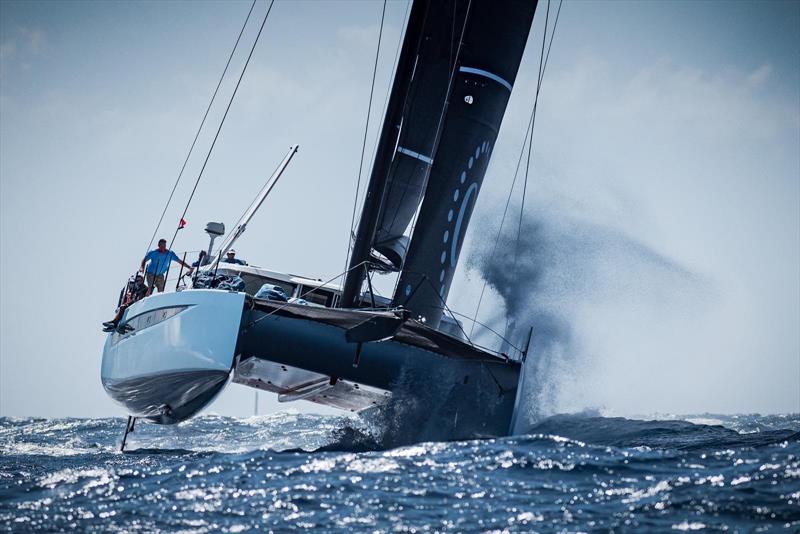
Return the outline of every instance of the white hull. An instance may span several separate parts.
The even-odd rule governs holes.
[[[183,292],[156,294],[134,304],[126,312],[120,324],[133,326],[133,331],[124,334],[114,333],[108,336],[104,347],[101,371],[101,378],[104,388],[113,399],[124,406],[131,415],[165,423],[178,422],[192,416],[208,404],[226,384],[233,364],[246,294],[213,290],[188,290]]]

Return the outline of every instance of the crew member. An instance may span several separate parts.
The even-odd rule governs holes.
[[[247,265],[246,261],[239,259],[235,258],[236,251],[233,249],[229,249],[226,255],[226,258],[221,261],[227,263],[238,264],[243,265]]]
[[[206,251],[202,250],[199,253],[198,260],[192,263],[192,267],[195,268],[206,265],[209,263]]]
[[[141,274],[137,273],[133,280],[129,280],[115,316],[112,320],[103,323],[103,331],[110,332],[116,328],[126,308],[135,302],[142,299],[146,295],[147,287],[144,282],[144,278]]]
[[[165,287],[165,276],[172,261],[178,262],[188,269],[187,275],[191,275],[194,267],[184,262],[172,251],[167,249],[167,243],[165,239],[158,240],[158,248],[147,253],[141,263],[140,271],[145,271],[145,265],[147,264],[146,269],[147,293],[148,297],[157,288],[159,292],[163,292]]]

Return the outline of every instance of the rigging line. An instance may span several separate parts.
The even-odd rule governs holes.
[[[501,340],[508,344],[512,348],[521,353],[524,351],[515,345],[508,339],[487,325],[483,323],[479,323],[480,325],[494,334]],[[470,316],[457,312],[451,310],[451,313],[458,316],[469,320],[473,320]]]
[[[228,103],[211,145],[208,151],[184,210],[181,219],[184,219],[195,194],[201,178],[217,141],[223,126],[242,80],[269,16],[275,0],[271,0],[268,8],[241,72]],[[180,226],[175,232],[170,242],[170,250],[174,242],[180,229]]]
[[[456,24],[458,1],[453,2],[453,9],[451,29],[451,37],[449,41],[450,48],[448,62],[448,66],[452,67],[448,81],[448,93],[455,73],[455,62],[460,54],[461,46],[467,22],[471,1],[467,9],[461,31],[459,45],[457,49],[455,59],[453,56],[453,48],[456,38]],[[394,226],[409,189],[408,184],[405,184],[400,197],[396,203],[396,208],[393,214],[389,227]],[[411,235],[415,227],[415,222],[419,212],[418,208],[410,221]],[[386,197],[390,197],[395,186],[395,182],[391,180]],[[447,95],[446,93],[442,114],[440,122],[443,118],[447,104]],[[426,179],[430,172],[430,164],[426,171]],[[421,204],[422,197],[419,197],[417,203]],[[424,189],[420,194],[424,197]],[[437,126],[437,135],[439,130]]]
[[[392,64],[394,67],[390,73],[390,78],[385,97],[384,103],[382,107],[382,115],[385,119],[388,102],[392,87],[393,76],[397,69],[397,64],[400,50],[405,34],[406,23],[410,10],[412,4],[412,0],[408,0],[403,20],[400,26],[401,30],[398,41],[394,58]],[[372,152],[373,156],[373,162],[380,136],[381,130],[379,127],[376,131]],[[363,195],[359,191],[360,203],[363,207],[366,196],[367,187],[365,187]],[[356,222],[360,225],[360,213]]]
[[[382,13],[379,31],[378,41],[373,69],[373,74],[366,119],[366,123],[363,137],[356,191],[354,198],[350,230],[347,241],[347,254],[345,258],[345,268],[346,270],[352,246],[352,239],[358,202],[359,192],[363,169],[365,152],[369,126],[378,64],[382,38],[385,16],[387,0],[383,1]]]
[[[453,47],[456,40],[456,23],[458,7],[458,1],[453,2],[453,8],[451,30],[451,37],[449,41],[450,50],[449,53],[448,63],[453,69],[448,80],[448,92],[445,97],[445,102],[443,105],[443,111],[447,107],[449,91],[453,77],[455,73],[456,62],[459,56],[471,5],[471,1],[468,5],[461,33],[459,36],[459,42],[455,57],[453,55]],[[405,199],[409,188],[407,183],[403,189],[401,197],[397,202],[397,207],[388,226],[393,226],[400,212],[400,207]],[[413,234],[419,210],[416,210],[411,222],[411,234]],[[394,187],[394,180],[389,185],[389,191],[387,198],[391,195],[392,190]],[[430,165],[426,171],[428,176],[430,172]],[[418,200],[418,204],[421,203],[421,196]],[[424,197],[425,190],[420,193]],[[439,130],[437,126],[437,135]]]
[[[268,180],[259,190],[256,195],[246,209],[242,213],[233,226],[234,232],[238,231],[242,221],[249,210],[255,205],[259,198],[261,194],[267,186],[269,182]],[[281,160],[270,175],[273,176],[277,171],[280,167],[283,161]],[[215,255],[212,250],[211,256],[214,256],[222,252],[220,247]],[[214,264],[216,260],[212,260],[208,265]],[[222,260],[221,256],[219,259]]]
[[[442,108],[438,122],[433,144],[429,153],[432,157],[434,153],[439,141],[441,131],[449,104],[449,100],[451,95],[452,84],[458,67],[458,63],[463,43],[464,37],[470,16],[472,0],[469,0],[467,6],[456,53],[449,76],[447,88]],[[426,173],[425,183],[427,188],[427,184],[432,166],[428,166]]]
[[[509,355],[494,348],[489,347],[479,344],[476,342],[471,341],[470,344],[473,348],[481,349],[481,350],[492,353],[496,355],[504,355],[507,359],[514,360]],[[463,314],[458,313],[451,310],[451,313],[469,319],[469,317]],[[438,306],[433,306],[433,308],[439,310],[446,311],[444,307]],[[509,346],[515,350],[520,350],[513,345],[509,344]],[[502,339],[502,335],[501,337],[498,333],[497,335]],[[451,335],[450,333],[445,335]]]
[[[542,82],[544,62],[545,45],[546,41],[550,7],[550,0],[548,0],[539,67],[539,74],[533,108],[531,127],[531,132],[528,141],[528,150],[520,209],[518,223],[518,227],[514,252],[514,259],[512,271],[512,282],[515,286],[519,275],[518,262],[521,231],[524,215],[525,206],[530,168],[533,141],[535,130],[535,122],[539,96]],[[506,316],[506,335],[508,335],[509,318]]]
[[[542,71],[542,78],[543,78],[549,59],[550,52],[552,47],[554,37],[560,14],[561,8],[563,4],[563,0],[560,0],[553,26],[551,33],[550,40],[548,45],[548,49],[546,54],[544,63],[544,67]],[[539,85],[542,81],[540,78]]]
[[[537,109],[542,79],[542,75],[548,24],[550,5],[550,0],[548,0],[540,57],[539,70],[532,114],[531,134],[528,138],[528,148],[526,165],[518,224],[518,230],[516,238],[513,268],[513,278],[517,277],[517,265],[521,232],[529,173],[536,113]]]
[[[439,142],[441,131],[449,104],[451,93],[452,84],[458,68],[458,64],[466,30],[468,24],[471,11],[472,0],[469,0],[465,11],[464,20],[459,37],[458,44],[449,77],[446,91],[432,146],[428,153],[433,157]],[[424,198],[432,166],[428,165],[426,170],[421,194],[415,214],[411,222],[411,229],[409,234],[413,237],[422,202]],[[403,257],[394,288],[394,295],[396,293],[408,254],[406,253]]]
[[[457,13],[458,4],[457,0],[453,3],[453,11],[451,29],[450,47],[449,60],[449,64],[453,64],[453,44],[455,40],[456,17]]]
[[[495,242],[492,251],[492,257],[495,255],[498,245],[513,193],[522,159],[525,153],[525,146],[528,141],[528,136],[533,127],[535,110],[532,110],[525,135],[512,182]],[[549,42],[546,57],[545,55],[544,65],[537,81],[537,90],[536,94],[537,98],[548,63],[553,41],[559,18],[563,0],[560,0]],[[483,285],[473,319],[473,324],[470,333],[474,332],[476,324],[480,324],[477,319],[487,285],[485,280]]]
[[[456,72],[457,72],[460,55],[471,11],[472,0],[470,0],[467,5],[461,30],[459,37],[455,56],[450,65],[451,69],[448,79],[448,83],[435,134],[431,148],[428,154],[433,158],[439,143],[442,129],[449,105],[449,100],[451,96],[451,91]],[[423,199],[432,167],[432,165],[428,165],[425,174],[425,183],[422,195]]]
[[[517,180],[521,162],[525,152],[524,148],[527,142],[531,126],[531,120],[529,119],[528,124],[520,153],[516,167],[509,194],[504,209],[497,237],[494,242],[492,253],[490,257],[494,257],[499,244],[499,241],[503,226],[509,209],[511,197]],[[485,280],[478,301],[474,317],[472,318],[473,324],[470,333],[473,334],[476,324],[480,324],[477,320],[477,316],[482,302],[487,284]]]
[[[192,142],[190,148],[177,177],[152,236],[146,252],[149,251],[162,223],[175,192],[184,172],[202,129],[219,90],[222,82],[226,74],[231,62],[253,10],[257,0],[253,0],[243,25],[241,29],[218,82],[199,126]]]
[[[439,299],[442,304],[443,308],[451,314],[451,316],[456,323],[456,324],[464,335],[467,341],[470,345],[474,345],[471,340],[462,326],[448,306],[445,300],[442,296],[436,289],[431,280],[424,274],[422,274],[423,280],[429,284],[432,290]]]

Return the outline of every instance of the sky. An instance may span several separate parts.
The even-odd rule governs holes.
[[[511,272],[523,176],[513,191],[509,223],[498,228],[533,102],[546,3],[542,1],[467,238],[448,304],[457,311],[473,316],[485,280],[488,288],[478,318],[501,329],[508,314],[521,330],[534,326],[534,354],[530,371],[530,405],[540,412],[599,410],[610,414],[799,412],[800,403],[800,2],[566,2],[563,6],[540,95],[524,214],[520,270]],[[251,2],[20,2],[0,1],[0,416],[90,417],[125,415],[105,394],[99,380],[103,322],[111,317],[119,290],[142,257]],[[382,6],[378,1],[298,1],[276,2],[199,185],[174,251],[195,251],[206,246],[205,221],[222,221],[231,227],[292,144],[301,145],[298,154],[237,245],[239,256],[264,267],[326,279],[343,272]],[[159,234],[170,238],[267,6],[259,0],[215,105]],[[365,162],[369,167],[408,3],[388,1]],[[253,413],[253,391],[231,384],[209,411],[244,416]],[[320,411],[310,404],[282,405],[261,393],[259,410]],[[511,289],[499,286],[497,275],[512,276]],[[390,278],[378,285],[391,292]]]

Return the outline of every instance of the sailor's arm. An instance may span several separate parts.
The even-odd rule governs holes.
[[[187,268],[189,272],[193,271],[193,267],[188,263],[187,263],[180,259],[176,258],[176,261],[182,265],[183,266]]]

